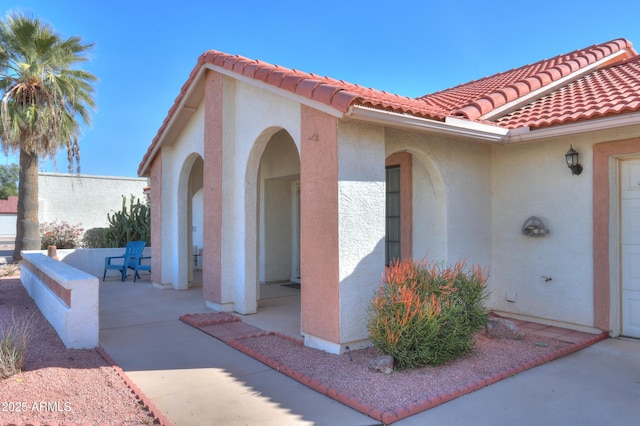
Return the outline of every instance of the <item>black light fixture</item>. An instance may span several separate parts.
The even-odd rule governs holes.
[[[570,149],[565,155],[567,165],[571,170],[573,175],[580,175],[583,169],[579,162],[578,163],[579,155],[572,147],[570,144]]]

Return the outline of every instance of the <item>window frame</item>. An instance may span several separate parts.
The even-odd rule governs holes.
[[[385,169],[391,167],[400,167],[400,253],[401,259],[408,259],[412,258],[413,237],[412,226],[412,218],[413,214],[412,203],[412,155],[408,152],[398,152],[392,154],[385,159]],[[386,258],[386,230],[385,232],[385,260]],[[386,182],[386,171],[385,173],[385,184]],[[385,223],[386,221],[386,212],[385,214]]]

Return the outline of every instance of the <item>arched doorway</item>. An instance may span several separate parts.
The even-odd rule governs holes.
[[[296,144],[290,134],[285,129],[270,129],[271,136],[257,141],[253,149],[252,156],[255,161],[248,166],[257,168],[253,178],[249,169],[247,184],[250,189],[255,181],[256,189],[247,192],[248,197],[254,194],[255,209],[248,204],[252,201],[248,198],[247,236],[252,233],[251,224],[255,223],[256,247],[256,277],[254,281],[258,316],[268,321],[265,314],[280,318],[284,315],[290,315],[294,330],[299,334],[300,308],[299,300],[300,292],[300,158]],[[298,301],[292,305],[285,299],[294,296]],[[249,216],[251,211],[256,211],[255,222]],[[252,286],[251,280],[247,280],[245,285]],[[246,248],[248,254],[253,250],[250,246]]]
[[[258,176],[259,218],[259,281],[264,284],[289,282],[300,283],[299,269],[299,205],[300,165],[299,156],[295,144],[290,136],[285,130],[281,130],[272,136],[265,148],[260,160]]]

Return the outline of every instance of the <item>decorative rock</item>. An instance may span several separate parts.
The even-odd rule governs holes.
[[[521,332],[515,323],[509,320],[501,318],[489,318],[486,328],[486,336],[495,339],[503,339],[520,340],[524,337],[524,333]]]
[[[373,372],[381,372],[387,374],[393,373],[393,368],[394,360],[392,356],[386,355],[385,356],[381,356],[370,361],[368,365],[368,369]]]

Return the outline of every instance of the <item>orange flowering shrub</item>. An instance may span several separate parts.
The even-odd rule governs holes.
[[[435,262],[404,260],[393,263],[386,268],[382,283],[372,301],[368,329],[371,341],[382,352],[393,357],[398,368],[411,368],[427,365],[439,365],[475,349],[474,334],[487,324],[488,313],[484,305],[487,275],[478,265],[467,269],[466,262],[462,261],[445,268]]]

